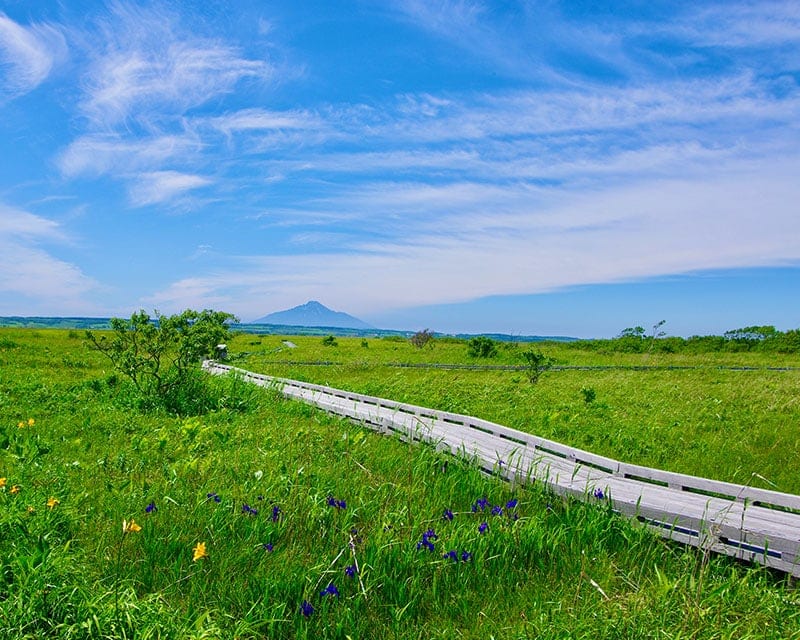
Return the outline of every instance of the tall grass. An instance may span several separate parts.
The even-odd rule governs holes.
[[[132,405],[92,355],[61,333],[30,335],[20,330],[6,337],[18,346],[0,349],[0,526],[0,637],[17,638],[649,638],[800,638],[800,598],[780,575],[667,543],[608,512],[608,505],[564,501],[536,487],[511,486],[428,447],[412,447],[262,390],[204,415],[184,418]],[[230,398],[245,397],[230,379]],[[83,368],[70,367],[63,359],[86,362]]]
[[[386,362],[439,362],[476,364],[466,354],[466,345],[450,343],[420,350],[405,343],[372,341],[369,349],[361,349],[355,340],[340,339],[335,366],[313,366],[285,363],[291,361],[313,361],[322,350],[317,340],[296,339],[297,349],[280,350],[280,338],[264,339],[261,353],[250,353],[234,362],[254,371],[304,380],[445,410],[473,415],[628,462],[792,493],[800,493],[800,443],[795,430],[800,421],[800,358],[755,353],[669,354],[601,354],[550,343],[541,348],[565,366],[581,365],[660,366],[655,369],[566,369],[546,372],[535,386],[530,384],[522,371],[478,371],[388,367]],[[513,362],[514,345],[504,347],[492,362]],[[233,349],[245,354],[251,347],[238,342]],[[585,389],[591,389],[594,398],[587,403]],[[795,367],[776,371],[775,367]]]

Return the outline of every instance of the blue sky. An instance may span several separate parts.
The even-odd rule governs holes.
[[[0,315],[127,315],[140,308],[170,313],[189,308],[220,308],[248,320],[313,299],[384,328],[601,337],[664,320],[672,335],[708,334],[753,324],[800,327],[800,5],[796,2],[634,2],[414,0],[329,2],[323,1],[39,2],[0,0]]]

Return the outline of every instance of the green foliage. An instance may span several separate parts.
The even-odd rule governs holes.
[[[494,358],[497,354],[497,342],[486,336],[477,336],[470,339],[467,344],[467,352],[470,357],[481,358]]]
[[[531,384],[536,384],[543,373],[552,367],[554,363],[553,359],[546,355],[539,350],[529,349],[520,353],[520,357],[522,358],[528,378]]]
[[[591,387],[582,387],[580,390],[583,400],[587,404],[593,402],[596,398],[596,394],[595,390]]]
[[[0,431],[24,449],[0,448],[0,476],[8,480],[0,492],[0,638],[334,639],[477,638],[648,638],[795,638],[800,627],[800,599],[781,575],[663,541],[604,507],[559,498],[540,487],[505,484],[432,447],[411,446],[281,397],[274,391],[245,387],[260,398],[248,413],[219,410],[197,418],[134,412],[115,401],[103,373],[106,357],[94,349],[86,354],[86,369],[64,364],[77,345],[62,332],[43,332],[39,339],[18,331],[7,334],[20,348],[0,353]],[[796,372],[721,372],[719,362],[770,362],[772,357],[725,353],[701,371],[558,370],[542,380],[537,390],[512,382],[513,371],[394,370],[378,365],[293,369],[309,378],[347,388],[371,386],[382,394],[431,406],[446,404],[494,420],[578,439],[594,434],[596,447],[618,446],[638,457],[650,451],[682,463],[693,455],[717,467],[709,434],[758,446],[797,476],[786,460],[787,443],[796,444]],[[375,342],[366,354],[355,340],[340,339],[340,353],[356,360],[431,354],[465,363],[464,344],[422,352],[407,344]],[[584,407],[578,390],[590,381],[608,407]],[[596,355],[549,345],[548,353],[596,362]],[[416,548],[427,529],[436,529],[435,552]],[[225,378],[231,397],[246,393],[244,382]],[[318,336],[297,341],[303,349],[324,351]],[[503,509],[501,516],[473,508],[479,499]],[[468,562],[443,557],[450,549],[472,553]],[[637,356],[615,355],[599,362],[634,362]],[[206,543],[208,557],[192,560],[198,542]],[[233,337],[229,347],[247,349],[247,337]],[[344,510],[328,505],[328,495],[348,502]],[[732,468],[744,465],[743,450],[733,452]],[[321,595],[329,583],[336,584],[340,597]],[[300,611],[305,599],[316,609],[308,619]],[[692,424],[691,441],[673,422]],[[344,569],[357,561],[361,571],[351,578]],[[738,437],[740,421],[749,437]]]
[[[427,328],[413,334],[409,339],[412,345],[416,347],[421,349],[427,345],[433,345],[434,333]]]
[[[338,346],[338,343],[336,339],[333,335],[329,335],[322,339],[322,344],[327,347],[334,347]]]
[[[90,331],[85,332],[89,345],[110,360],[115,369],[133,384],[144,406],[161,407],[174,413],[185,414],[206,410],[208,404],[205,392],[204,380],[199,371],[201,359],[214,357],[216,345],[230,338],[228,323],[236,319],[231,314],[208,310],[200,312],[187,310],[178,315],[169,316],[159,315],[153,320],[144,310],[133,314],[129,320],[115,318],[111,320],[112,337]]]

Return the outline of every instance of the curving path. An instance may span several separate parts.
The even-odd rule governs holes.
[[[222,376],[234,372],[249,382],[278,389],[285,395],[355,421],[383,433],[396,434],[410,441],[431,443],[439,449],[473,459],[485,471],[512,481],[529,482],[538,480],[557,493],[585,500],[609,500],[615,511],[643,523],[664,537],[707,550],[763,565],[800,577],[800,496],[717,481],[623,463],[473,417],[440,411],[303,382],[257,374],[211,361],[204,361],[203,368],[210,373]]]

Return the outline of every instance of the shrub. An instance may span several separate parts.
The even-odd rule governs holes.
[[[490,358],[497,355],[497,343],[493,340],[485,336],[476,336],[478,337],[471,338],[468,343],[468,355],[472,357],[486,358]]]
[[[333,335],[329,335],[322,339],[322,344],[325,346],[334,347],[338,346],[338,343],[336,339]]]
[[[537,383],[542,373],[551,368],[554,362],[552,358],[549,357],[537,350],[530,349],[519,354],[525,363],[525,368],[530,382],[533,384]]]
[[[430,343],[431,345],[434,338],[434,333],[427,328],[421,331],[418,331],[411,336],[409,340],[416,347],[421,349]]]
[[[141,309],[128,320],[111,318],[112,337],[87,331],[86,337],[92,347],[106,356],[117,370],[133,384],[144,407],[159,407],[178,414],[196,413],[208,410],[210,402],[204,377],[199,370],[201,359],[214,356],[216,345],[229,338],[228,322],[237,320],[232,314],[207,310],[201,312],[187,310],[178,315],[169,316],[159,315],[154,319]]]

